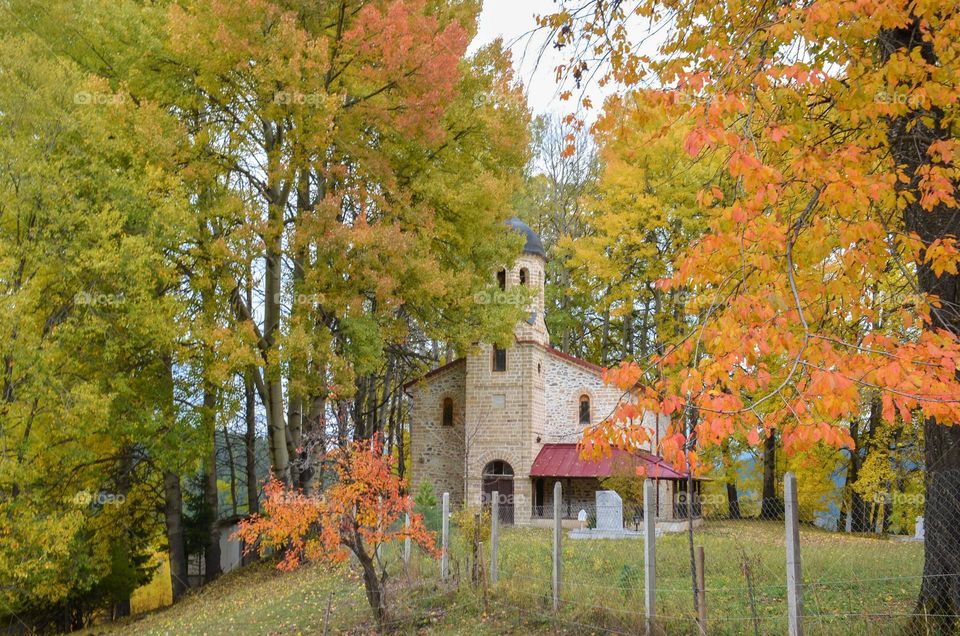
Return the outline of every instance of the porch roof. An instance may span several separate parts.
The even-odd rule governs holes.
[[[650,478],[681,479],[688,477],[685,472],[678,472],[660,457],[644,451],[631,452],[621,449],[613,449],[612,455],[603,457],[597,461],[581,460],[576,443],[562,443],[560,444],[545,444],[536,457],[529,473],[531,477],[564,477],[601,478],[610,476],[615,462],[632,462],[644,469],[644,475]]]

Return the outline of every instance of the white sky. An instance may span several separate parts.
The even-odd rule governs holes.
[[[545,32],[530,33],[536,28],[535,15],[545,15],[558,10],[558,4],[553,0],[484,0],[477,36],[471,44],[471,51],[501,36],[512,51],[517,76],[525,86],[529,105],[534,114],[552,113],[569,114],[575,107],[575,97],[566,102],[559,99],[560,90],[555,79],[555,67],[567,61],[564,54],[548,45],[542,57],[537,61],[545,42]],[[586,89],[597,109],[602,105],[603,92],[594,84]]]

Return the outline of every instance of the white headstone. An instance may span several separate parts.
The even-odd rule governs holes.
[[[578,514],[578,521],[582,522],[586,522],[588,519],[588,515],[586,511],[582,509],[581,509]]]
[[[596,492],[597,526],[597,530],[606,530],[621,531],[624,529],[623,522],[623,516],[622,499],[615,491],[609,490],[601,490]]]
[[[924,535],[925,531],[924,526],[924,517],[919,515],[916,519],[915,532],[915,539],[920,540],[924,540]]]

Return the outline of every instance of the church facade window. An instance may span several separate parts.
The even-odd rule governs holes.
[[[442,407],[441,424],[444,426],[453,426],[454,413],[453,402],[452,398],[447,397],[442,400]]]
[[[584,394],[580,396],[579,405],[579,423],[582,425],[589,425],[591,422],[591,409],[589,396]]]
[[[494,372],[505,372],[507,364],[506,359],[506,349],[494,346],[492,356],[492,367]]]

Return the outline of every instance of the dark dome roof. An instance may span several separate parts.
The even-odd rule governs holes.
[[[523,253],[535,254],[540,256],[546,258],[545,250],[539,236],[526,224],[516,217],[510,217],[505,223],[526,236],[526,242],[523,249]]]

